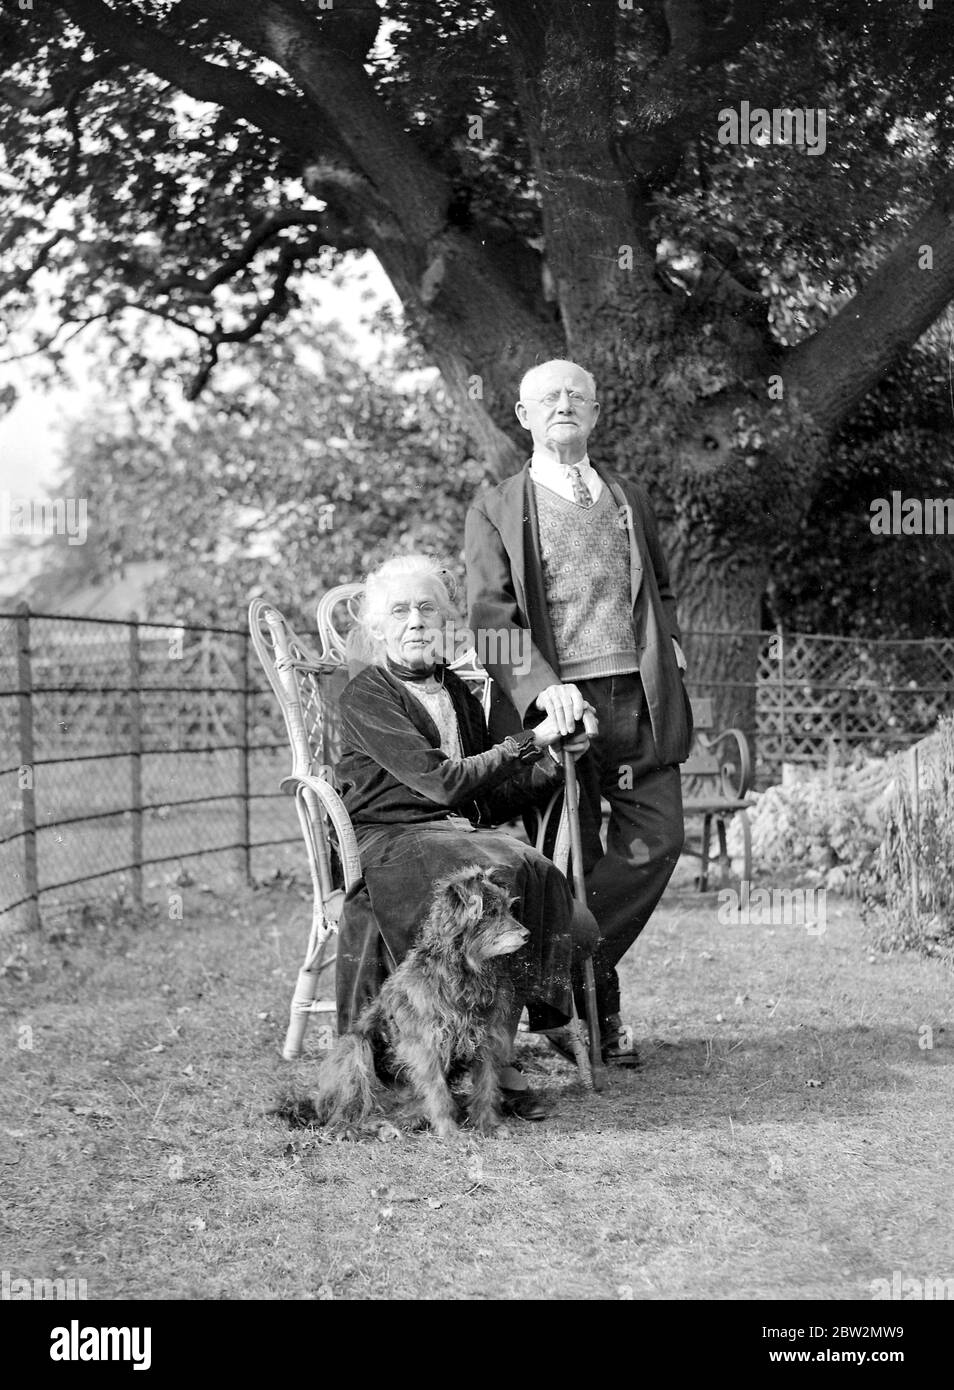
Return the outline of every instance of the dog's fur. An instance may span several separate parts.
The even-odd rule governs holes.
[[[510,897],[485,868],[472,866],[456,872],[435,885],[429,913],[419,939],[373,1000],[362,1012],[352,1032],[340,1038],[319,1069],[316,1109],[319,1122],[337,1129],[364,1125],[379,1106],[384,1092],[382,1073],[406,1083],[421,1113],[439,1137],[450,1138],[457,1130],[457,1108],[449,1085],[469,1068],[472,1084],[466,1107],[471,1123],[483,1134],[492,1134],[501,1127],[499,1069],[506,1061],[509,1041],[506,1024],[514,996],[508,977],[498,974],[497,959],[521,949],[530,934],[510,913]]]

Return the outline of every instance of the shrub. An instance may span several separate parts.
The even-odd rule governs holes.
[[[919,811],[916,818],[909,765],[896,781],[887,800],[885,829],[877,865],[883,904],[868,906],[885,946],[910,946],[954,959],[954,716],[940,719],[936,735],[919,747]],[[915,873],[917,877],[917,901],[912,886]]]
[[[834,782],[822,773],[770,788],[760,795],[750,814],[754,863],[763,869],[799,874],[839,891],[857,892],[870,872],[876,856],[879,834],[869,817],[870,799],[852,789],[849,784]]]

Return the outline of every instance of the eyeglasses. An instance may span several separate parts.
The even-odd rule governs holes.
[[[397,620],[404,620],[408,618],[413,608],[416,608],[424,619],[430,620],[438,616],[439,610],[438,606],[429,600],[414,604],[404,603],[397,603],[390,608],[390,616]]]
[[[561,396],[565,393],[571,406],[578,407],[595,402],[595,398],[588,397],[577,391],[569,391],[564,388],[558,391],[550,391],[541,398],[529,397],[525,399],[541,403],[548,407],[554,407],[559,401]]]

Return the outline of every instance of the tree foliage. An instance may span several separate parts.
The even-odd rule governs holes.
[[[186,407],[156,378],[138,405],[98,397],[68,434],[63,495],[87,499],[91,535],[85,546],[71,547],[52,537],[44,544],[44,569],[26,593],[36,609],[68,607],[75,588],[110,579],[136,560],[161,560],[167,574],[152,587],[147,617],[236,625],[251,597],[268,594],[309,631],[316,598],[325,588],[360,576],[390,554],[419,548],[442,558],[456,579],[462,579],[461,535],[466,507],[484,480],[481,465],[468,451],[462,418],[445,392],[407,352],[385,353],[371,366],[364,365],[337,326],[317,329],[298,319],[251,345],[242,367],[219,374],[197,403]],[[762,623],[848,636],[931,637],[954,632],[954,553],[948,536],[872,537],[870,500],[890,496],[903,476],[909,493],[923,498],[954,495],[946,328],[886,377],[832,442],[829,482],[824,499],[776,549]]]
[[[871,502],[891,498],[893,491],[914,499],[954,499],[954,456],[951,445],[954,423],[949,355],[953,321],[944,324],[883,379],[833,439],[829,452],[826,487],[790,536],[784,537],[773,558],[767,621],[795,630],[883,638],[949,637],[954,631],[954,547],[951,535],[873,535]]]
[[[624,294],[692,289],[693,304],[678,304],[690,330],[750,310],[785,345],[819,327],[817,288],[850,294],[903,225],[929,202],[949,173],[952,34],[947,8],[851,3],[657,0],[615,7],[604,0],[502,0],[463,8],[449,0],[266,0],[141,0],[115,7],[98,0],[64,0],[29,12],[2,12],[2,125],[9,212],[5,225],[7,323],[34,307],[34,269],[46,269],[39,291],[60,323],[101,322],[127,339],[136,335],[129,307],[191,326],[204,349],[192,390],[204,382],[210,361],[294,305],[300,271],[351,247],[375,249],[395,279],[412,320],[453,378],[447,329],[457,315],[466,365],[494,380],[492,359],[477,360],[475,306],[440,303],[470,267],[513,302],[509,320],[488,328],[487,352],[524,335],[515,348],[531,354],[565,342],[574,289],[558,281],[567,252],[576,256],[577,293],[589,294],[607,274],[581,258],[580,232],[590,236],[588,261],[612,261],[619,240],[634,243],[637,261]],[[830,148],[817,160],[783,147],[732,147],[718,143],[718,108],[743,102],[825,108]],[[713,353],[708,377],[688,351],[688,334],[677,342],[693,398],[732,386]],[[509,425],[509,393],[485,401],[500,425]]]
[[[62,484],[67,495],[87,499],[89,536],[82,580],[108,578],[124,565],[145,559],[165,562],[166,574],[152,589],[146,618],[240,625],[250,597],[265,594],[290,613],[305,632],[312,629],[315,601],[327,587],[355,579],[392,553],[421,549],[444,558],[451,572],[461,574],[461,524],[464,508],[479,484],[482,469],[468,453],[463,428],[443,390],[407,361],[384,360],[372,367],[363,366],[340,329],[299,326],[294,334],[267,331],[250,349],[242,368],[219,374],[195,406],[176,409],[167,391],[155,390],[137,404],[101,399],[93,404],[68,440],[69,471]],[[76,564],[74,554],[50,544],[47,571],[32,600],[68,602]]]
[[[575,356],[598,375],[603,403],[600,457],[653,488],[688,625],[753,627],[774,557],[839,482],[828,442],[954,298],[954,175],[950,168],[954,25],[950,6],[828,0],[487,0],[466,7],[444,0],[52,0],[31,12],[0,11],[0,139],[5,149],[0,295],[9,350],[24,350],[32,333],[52,360],[64,336],[94,322],[116,342],[116,364],[137,376],[149,349],[142,322],[156,319],[190,329],[199,348],[185,385],[196,396],[237,352],[297,309],[302,274],[358,249],[375,252],[403,304],[406,323],[460,411],[481,463],[500,474],[519,461],[512,394],[523,368],[555,352]],[[825,112],[827,144],[816,156],[788,145],[720,142],[720,111],[743,105]]]

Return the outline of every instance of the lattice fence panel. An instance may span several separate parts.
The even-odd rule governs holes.
[[[775,634],[767,634],[760,652],[757,680],[757,738],[760,762],[765,772],[777,771],[783,762],[803,762],[817,765],[861,751],[870,756],[885,756],[929,733],[941,715],[954,711],[954,640],[876,642],[811,634]]]

